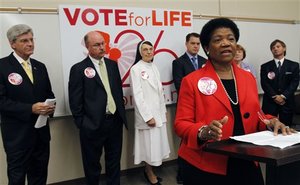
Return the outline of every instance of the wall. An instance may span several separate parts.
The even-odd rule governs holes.
[[[143,1],[137,1],[129,0],[125,1],[117,0],[89,0],[88,2],[83,0],[77,1],[73,0],[72,4],[83,4],[108,6],[139,7],[167,8],[170,9],[184,9],[193,10],[194,14],[205,15],[243,17],[292,20],[300,21],[300,4],[299,0],[212,0],[167,0],[162,2],[161,0]],[[52,136],[48,183],[59,182],[79,178],[83,176],[79,143],[78,134],[71,117],[61,117],[51,120],[51,130]],[[133,110],[128,110],[127,114],[129,125],[129,129],[124,131],[123,149],[122,162],[121,160],[122,169],[137,167],[133,165],[132,149],[133,145]],[[0,0],[0,7],[32,7],[57,8],[59,4],[70,4],[68,0],[51,0]],[[173,133],[172,125],[175,113],[175,105],[168,106],[168,131],[172,154],[169,160],[175,159],[177,148],[179,144],[179,140]],[[7,184],[5,156],[2,143],[0,146],[0,185]],[[275,10],[279,10],[274,14]],[[1,43],[0,46],[6,43]],[[0,26],[2,30],[1,21]]]

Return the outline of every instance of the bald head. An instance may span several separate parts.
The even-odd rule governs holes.
[[[90,31],[92,32],[89,32],[85,35],[84,40],[86,47],[89,52],[89,55],[94,58],[98,60],[105,56],[105,45],[106,45],[105,41],[103,37],[99,32],[95,31]]]

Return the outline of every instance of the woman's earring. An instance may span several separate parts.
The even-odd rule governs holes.
[[[209,55],[209,51],[207,51],[207,55]]]

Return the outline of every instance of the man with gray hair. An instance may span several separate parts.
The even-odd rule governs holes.
[[[7,37],[11,47],[14,51],[8,56],[0,59],[0,105],[1,125],[0,125],[3,143],[7,159],[8,185],[20,185],[25,184],[25,177],[27,177],[27,185],[45,185],[47,180],[47,174],[50,146],[50,132],[48,122],[45,127],[35,128],[35,124],[39,115],[43,115],[47,116],[53,114],[55,109],[55,105],[45,105],[45,99],[54,98],[47,70],[44,64],[30,57],[33,53],[34,47],[33,31],[28,25],[20,24],[11,27],[7,32]]]

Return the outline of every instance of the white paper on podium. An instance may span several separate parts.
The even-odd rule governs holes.
[[[39,115],[39,116],[36,122],[34,127],[36,128],[40,128],[46,125],[48,117],[48,115]],[[56,99],[46,99],[46,101],[44,103],[48,105],[54,105],[56,101]]]
[[[248,134],[240,136],[234,136],[229,138],[239,141],[252,143],[256,145],[267,145],[281,148],[282,149],[289,146],[299,143],[300,143],[300,134],[298,133],[294,133],[290,135],[283,136],[282,134],[278,134],[277,136],[274,136],[274,133],[270,131],[260,131],[262,132],[251,133],[253,134]]]

